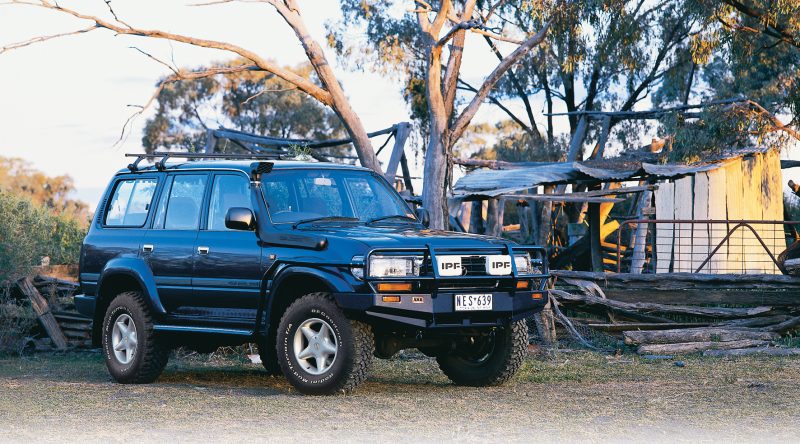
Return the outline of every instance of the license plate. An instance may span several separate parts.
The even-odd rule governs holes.
[[[455,311],[477,311],[492,310],[492,294],[458,294],[454,296],[454,301]]]

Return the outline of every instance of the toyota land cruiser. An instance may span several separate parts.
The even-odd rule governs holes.
[[[74,298],[79,311],[93,318],[93,342],[102,348],[109,373],[120,383],[146,383],[156,380],[166,365],[170,349],[181,346],[209,352],[220,346],[256,342],[264,368],[271,374],[282,374],[303,394],[328,394],[352,390],[367,377],[373,357],[389,358],[402,349],[415,348],[436,359],[442,371],[456,384],[475,386],[497,385],[509,379],[522,363],[528,340],[525,318],[539,311],[546,302],[547,260],[542,248],[521,246],[499,238],[426,229],[424,209],[413,210],[382,176],[363,168],[338,164],[271,160],[255,156],[156,154],[160,157],[142,155],[112,178],[80,251],[80,282],[82,293]],[[139,167],[141,160],[154,158],[154,166]],[[194,161],[175,162],[171,157],[187,158]]]

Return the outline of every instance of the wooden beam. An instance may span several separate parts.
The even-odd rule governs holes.
[[[501,195],[501,198],[505,200],[521,200],[547,202],[579,202],[602,203],[617,203],[622,202],[626,199],[619,198],[597,197],[587,196],[576,193],[570,193],[568,194],[545,194],[533,195],[529,194],[523,195],[512,194],[508,195]]]
[[[389,183],[393,185],[398,167],[404,152],[405,144],[411,130],[411,125],[407,121],[396,124],[395,141],[384,175]]]
[[[67,348],[67,340],[52,313],[46,300],[34,286],[30,278],[24,278],[17,282],[18,288],[30,299],[32,307],[37,314],[41,323],[56,347],[62,350]]]

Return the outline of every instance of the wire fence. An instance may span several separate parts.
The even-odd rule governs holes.
[[[650,273],[751,274],[780,274],[785,272],[781,255],[798,240],[798,221],[722,220],[653,220],[645,219],[624,221],[619,228],[616,248],[617,272]]]

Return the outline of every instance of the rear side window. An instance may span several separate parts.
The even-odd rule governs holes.
[[[207,175],[179,175],[174,177],[169,194],[169,199],[167,203],[164,224],[164,229],[181,230],[189,230],[198,229],[200,218],[200,211],[204,195],[207,179]]]
[[[117,226],[140,227],[145,224],[157,183],[157,179],[153,178],[142,178],[119,181],[115,189],[105,216],[105,225],[110,226]]]

